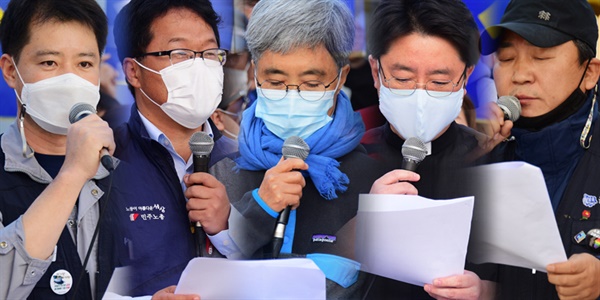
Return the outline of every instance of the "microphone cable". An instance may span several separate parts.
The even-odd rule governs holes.
[[[77,293],[82,280],[83,276],[86,271],[87,265],[95,242],[99,233],[99,228],[105,214],[105,211],[108,206],[113,183],[113,170],[109,170],[109,182],[108,189],[106,195],[104,206],[100,205],[100,201],[97,202],[100,207],[100,211],[97,223],[91,240],[87,251],[84,260],[82,267],[83,268],[79,275],[74,288],[73,295],[71,299],[77,299]],[[95,293],[92,289],[92,294]]]

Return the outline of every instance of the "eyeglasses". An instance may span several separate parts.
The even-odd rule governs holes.
[[[402,96],[409,96],[413,94],[419,85],[423,86],[428,95],[437,98],[445,97],[455,92],[455,89],[466,75],[466,65],[461,76],[455,84],[450,80],[446,81],[440,80],[430,80],[424,84],[415,82],[415,80],[392,77],[388,79],[385,75],[379,61],[379,69],[384,81],[387,85],[387,88],[393,93]]]
[[[176,49],[165,51],[151,52],[142,54],[140,57],[151,56],[155,56],[159,57],[168,55],[170,60],[171,65],[172,65],[184,62],[189,62],[190,66],[192,64],[197,56],[200,56],[205,64],[209,66],[213,66],[216,64],[207,64],[208,61],[212,61],[216,62],[221,66],[226,63],[227,51],[224,49],[216,48],[212,48],[201,51],[196,51],[188,49]]]
[[[273,80],[268,79],[258,83],[258,78],[255,72],[255,77],[257,81],[257,86],[260,87],[261,95],[270,100],[276,101],[285,98],[286,95],[291,86],[295,86],[301,98],[308,101],[318,101],[325,95],[326,91],[339,77],[341,73],[341,69],[335,78],[328,84],[324,84],[323,82],[315,80],[307,81],[297,85],[292,84],[288,85],[281,81]]]

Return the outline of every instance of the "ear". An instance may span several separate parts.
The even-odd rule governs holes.
[[[344,65],[346,66],[342,67],[340,78],[339,89],[341,89],[344,85],[346,81],[348,75],[350,71],[350,65]]]
[[[125,58],[122,63],[123,71],[125,75],[128,82],[135,88],[139,88],[141,87],[140,78],[141,72],[140,68],[141,69],[133,59],[134,58]]]
[[[584,91],[590,90],[594,88],[598,82],[598,80],[600,76],[600,60],[596,58],[593,58],[590,62],[583,80],[582,82],[582,86],[584,89]]]
[[[369,55],[369,58],[368,58],[371,70],[371,74],[373,78],[374,82],[374,87],[379,91],[380,86],[379,73],[379,69],[378,65],[377,60],[372,57],[372,55]]]
[[[467,94],[467,91],[466,86],[468,83],[468,81],[474,70],[475,66],[471,66],[466,69],[466,73],[463,86],[464,88],[464,94],[463,96]]]
[[[471,66],[466,69],[466,73],[464,83],[465,87],[466,85],[468,82],[468,81],[474,70],[475,66]]]
[[[8,54],[3,54],[0,58],[0,67],[2,70],[2,74],[4,79],[8,86],[14,89],[18,88],[17,87],[17,83],[20,81],[16,72],[16,68],[10,55]]]
[[[215,110],[210,117],[213,122],[219,131],[223,131],[225,128],[225,126],[218,110]]]

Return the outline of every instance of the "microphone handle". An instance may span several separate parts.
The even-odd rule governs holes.
[[[205,242],[206,236],[205,232],[202,227],[201,223],[197,221],[194,224],[194,231],[197,241],[198,248],[197,253],[198,258],[203,256],[203,250],[205,246]],[[201,172],[208,173],[208,166],[210,158],[210,155],[199,155],[193,154],[193,160],[194,172]]]
[[[278,258],[282,247],[285,230],[288,222],[291,209],[291,206],[287,206],[280,214],[278,218],[274,234],[273,243],[273,251],[272,258]]]
[[[405,158],[403,158],[401,169],[411,171],[415,173],[419,163],[414,160]]]
[[[114,170],[114,166],[113,161],[107,149],[108,148],[102,148],[100,152],[101,159],[100,160],[103,166],[110,172],[111,172]]]

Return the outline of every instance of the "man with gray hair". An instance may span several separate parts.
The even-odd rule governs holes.
[[[306,257],[315,261],[327,278],[327,297],[355,298],[365,275],[359,273],[359,264],[346,254],[352,250],[353,239],[339,232],[357,213],[359,193],[368,193],[371,184],[380,174],[360,144],[365,129],[360,115],[353,111],[349,98],[340,90],[349,71],[349,59],[354,37],[353,16],[341,0],[262,0],[255,7],[249,23],[246,39],[253,61],[258,98],[243,114],[239,139],[239,156],[234,161],[226,159],[216,164],[214,169],[216,177],[225,184],[232,204],[243,216],[244,226],[240,226],[230,219],[230,232],[245,257],[257,258],[274,257]],[[282,147],[287,139],[294,136],[302,138],[311,149],[304,160],[297,158],[282,159]],[[292,207],[281,247],[273,240],[273,232],[280,214],[287,207]],[[234,165],[240,170],[236,175],[232,170]]]

